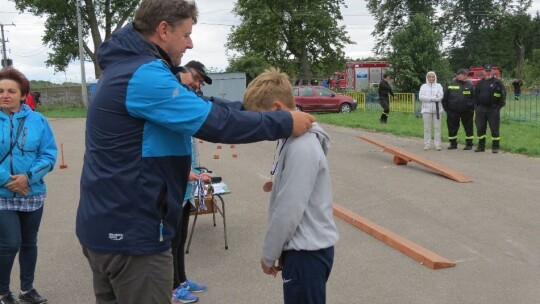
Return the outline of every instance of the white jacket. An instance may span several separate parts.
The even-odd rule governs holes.
[[[437,83],[437,78],[436,74],[432,71],[431,71],[426,74],[426,83],[421,86],[419,93],[419,98],[421,102],[422,100],[422,105],[421,114],[425,114],[427,113],[432,114],[436,114],[436,103],[440,104],[439,105],[439,113],[443,113],[443,108],[441,102],[444,93],[443,88],[441,84]],[[431,73],[435,74],[435,81],[432,83],[428,82],[427,75]]]

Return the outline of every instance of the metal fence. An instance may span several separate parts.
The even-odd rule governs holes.
[[[540,94],[522,94],[519,99],[515,99],[514,95],[508,94],[506,105],[501,111],[501,119],[505,120],[535,122],[540,122]],[[416,93],[396,93],[394,97],[390,96],[390,110],[394,112],[398,112],[413,113],[420,116],[421,104]],[[378,94],[374,93],[352,92],[345,92],[342,94],[355,98],[358,102],[358,109],[363,110],[382,110],[378,102]]]

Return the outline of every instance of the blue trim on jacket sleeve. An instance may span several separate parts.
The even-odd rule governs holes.
[[[191,137],[201,126],[206,119],[212,104],[202,99],[179,83],[178,79],[171,73],[167,65],[158,59],[143,65],[136,70],[128,83],[126,98],[126,108],[131,116],[146,120],[143,136],[143,157],[176,156],[190,155],[191,151]]]

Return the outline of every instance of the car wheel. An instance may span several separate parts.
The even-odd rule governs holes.
[[[343,103],[340,107],[339,112],[343,113],[347,113],[351,112],[351,105],[347,103]]]
[[[300,106],[296,105],[296,110],[298,111],[302,111],[302,108]]]

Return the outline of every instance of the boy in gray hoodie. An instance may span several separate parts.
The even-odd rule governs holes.
[[[282,269],[284,303],[326,303],[326,284],[333,264],[334,246],[339,237],[333,218],[331,180],[326,157],[330,143],[329,135],[315,122],[311,130],[299,137],[292,137],[279,141],[271,172],[272,180],[265,184],[265,191],[271,191],[267,232],[264,239],[261,266],[266,274],[275,276]],[[249,110],[260,111],[296,109],[291,85],[287,75],[271,67],[251,82],[244,95],[244,107]]]

